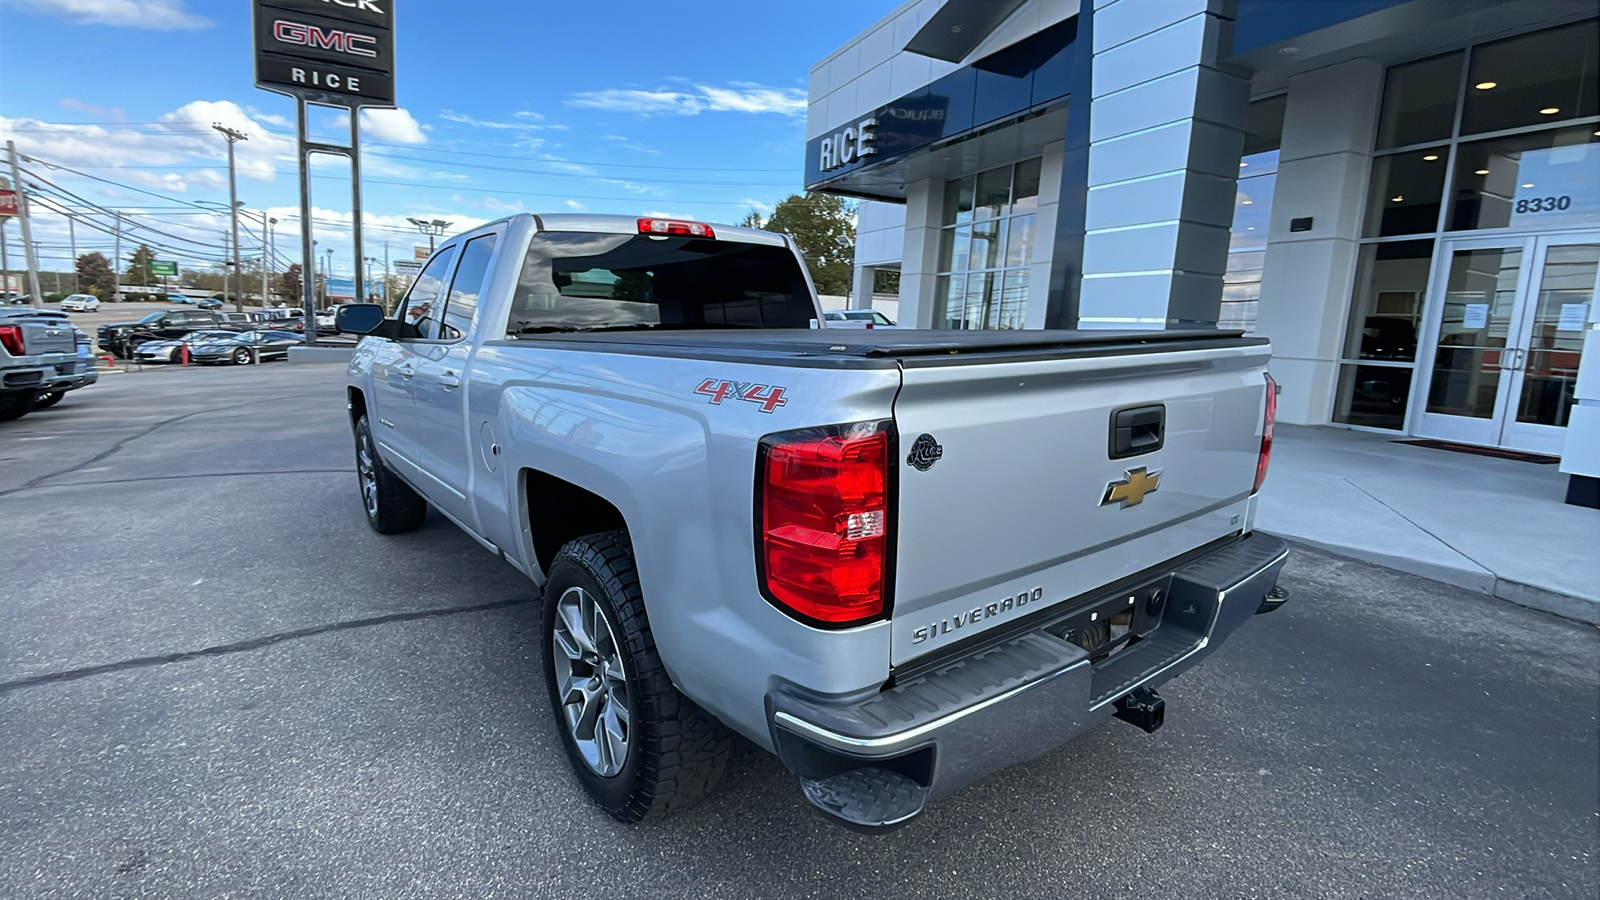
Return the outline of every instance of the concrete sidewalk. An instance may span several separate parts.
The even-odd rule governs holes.
[[[1382,435],[1338,429],[1278,425],[1269,475],[1259,498],[1257,528],[1331,552],[1490,594],[1526,606],[1592,624],[1600,624],[1600,512],[1564,504],[1566,478],[1555,466],[1506,460],[1403,444]]]

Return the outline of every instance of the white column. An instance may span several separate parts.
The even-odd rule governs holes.
[[[1594,479],[1600,477],[1600,297],[1595,297],[1590,306],[1588,329],[1584,335],[1584,344],[1575,386],[1576,405],[1572,408],[1566,432],[1565,447],[1559,469],[1566,474]]]
[[[1283,389],[1278,406],[1278,420],[1293,424],[1328,424],[1339,375],[1339,358],[1354,287],[1365,198],[1384,70],[1376,60],[1356,59],[1289,78],[1279,166],[1273,197],[1256,332],[1272,339],[1274,354],[1270,368]],[[1312,218],[1310,231],[1289,232],[1291,219]]]
[[[876,266],[858,265],[854,267],[854,277],[848,307],[852,309],[872,309],[872,301],[873,289],[875,281]]]
[[[937,179],[925,179],[906,185],[907,198],[899,316],[898,322],[905,327],[929,328],[933,326],[934,302],[944,190],[944,182]]]

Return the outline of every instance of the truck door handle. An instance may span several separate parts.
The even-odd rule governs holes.
[[[438,376],[437,381],[441,385],[447,390],[452,390],[460,385],[460,378],[451,372],[447,371]]]
[[[413,377],[416,372],[410,363],[406,363],[397,367],[396,371],[404,378],[409,379]]]

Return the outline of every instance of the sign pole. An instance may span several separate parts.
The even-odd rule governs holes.
[[[32,240],[27,195],[23,187],[18,165],[18,155],[13,141],[8,140],[6,144],[9,157],[13,187],[15,191],[27,269],[28,286],[31,294],[31,305],[36,308],[42,307],[42,294],[39,284],[35,250]]]
[[[302,230],[302,299],[304,342],[305,346],[315,346],[316,340],[315,309],[315,277],[316,265],[312,226],[310,167],[310,158],[313,151],[306,141],[308,129],[307,100],[297,98],[297,120],[300,187],[299,193]]]
[[[352,108],[349,115],[350,127],[349,155],[351,171],[353,217],[352,216],[355,272],[356,281],[362,282],[364,253],[363,238],[361,180],[359,141],[360,108]],[[365,298],[360,296],[365,290],[364,282],[356,290],[356,302],[365,302]]]

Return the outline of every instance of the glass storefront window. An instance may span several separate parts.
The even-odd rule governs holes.
[[[1560,120],[1600,115],[1600,20],[1591,20],[1482,45],[1473,49],[1461,129],[1463,135],[1482,133],[1551,123]]]
[[[1042,159],[1034,158],[947,183],[933,326],[956,329],[1021,329],[1024,324],[1029,286],[1029,269],[1034,259],[1038,199]]]
[[[1219,329],[1253,331],[1257,317],[1272,201],[1275,189],[1279,152],[1275,149],[1247,156],[1241,161],[1240,176],[1236,189],[1234,214],[1230,230],[1229,255],[1223,281],[1223,294],[1218,323]]]
[[[1373,164],[1364,237],[1377,237],[1434,232],[1437,228],[1443,193],[1448,147],[1443,146],[1375,157]]]
[[[1459,145],[1448,229],[1461,230],[1513,227],[1523,231],[1600,225],[1600,129],[1592,124],[1527,133]]]
[[[1400,431],[1404,427],[1434,244],[1432,239],[1370,244],[1362,247],[1341,369],[1334,422]]]
[[[1379,150],[1445,140],[1451,137],[1459,94],[1463,52],[1458,51],[1389,69],[1386,79],[1377,144]]]
[[[1432,239],[1366,245],[1362,248],[1344,355],[1347,359],[1415,362],[1434,243]]]

